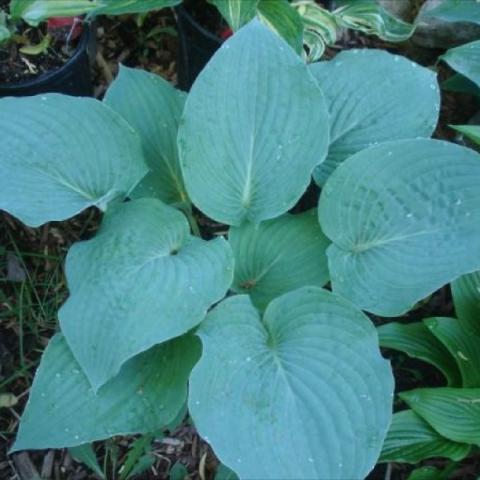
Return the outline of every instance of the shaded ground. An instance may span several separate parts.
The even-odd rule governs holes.
[[[51,223],[37,229],[29,229],[6,214],[0,213],[0,406],[0,429],[0,479],[35,479],[39,474],[46,479],[69,479],[76,480],[96,478],[89,469],[74,460],[67,451],[32,452],[11,458],[6,457],[6,449],[11,445],[41,353],[56,329],[56,311],[68,295],[62,270],[65,254],[72,243],[91,237],[97,229],[100,217],[93,208],[67,222]],[[177,40],[174,33],[174,20],[171,13],[167,11],[159,14],[150,15],[140,27],[133,18],[100,19],[98,27],[99,42],[95,70],[96,96],[101,97],[116,73],[118,62],[131,66],[139,66],[160,75],[176,83],[176,54]],[[174,465],[179,462],[186,467],[190,478],[203,480],[213,477],[217,462],[208,445],[201,441],[187,419],[179,428],[154,442],[152,448],[153,464],[143,478],[168,478]],[[441,380],[435,371],[402,355],[384,352],[392,360],[399,389],[404,390],[420,386],[441,384]],[[474,114],[475,108],[471,97],[455,94],[444,94],[437,137],[453,139],[455,134],[445,126],[452,123],[465,123]],[[126,460],[126,454],[134,439],[130,437],[95,443],[95,449],[103,469],[112,478],[119,478],[116,473]],[[438,52],[429,52],[427,56],[405,46],[389,45],[358,35],[346,35],[338,48],[329,49],[327,56],[332,58],[339,49],[362,46],[374,46],[407,55],[425,65],[433,64]],[[434,315],[452,315],[452,304],[448,288],[444,288],[404,318],[408,320]],[[451,478],[468,480],[476,478],[480,469],[480,457],[464,461]],[[385,466],[380,466],[370,478],[400,480],[405,479],[410,467],[403,465],[393,466],[387,472]],[[316,204],[319,190],[312,186],[297,209],[308,208]],[[208,235],[225,229],[221,226],[199,217],[199,224]],[[447,67],[440,67],[441,78],[449,75]],[[446,463],[431,461],[424,464],[441,465]],[[382,323],[382,319],[374,318],[375,323]]]

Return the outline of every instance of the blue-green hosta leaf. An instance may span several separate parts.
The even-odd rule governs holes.
[[[463,459],[469,452],[472,447],[468,444],[453,442],[443,437],[436,431],[424,420],[412,410],[406,410],[393,415],[392,421],[386,438],[382,448],[380,462],[397,462],[416,463],[425,459],[435,457],[445,457],[457,461]]]
[[[230,297],[210,312],[198,331],[203,343],[202,358],[193,371],[190,381],[189,408],[199,432],[212,446],[222,462],[234,470],[240,478],[285,479],[311,478],[338,479],[363,479],[376,462],[391,419],[393,381],[390,366],[380,355],[375,328],[363,313],[344,299],[317,287],[304,287],[272,300],[262,318],[246,295]]]
[[[443,436],[455,442],[474,444],[480,446],[480,388],[422,388],[398,394],[416,413],[422,417],[438,432]]]
[[[322,229],[333,243],[327,250],[331,282],[334,290],[367,311],[385,316],[393,316],[403,314],[417,302],[460,275],[480,268],[480,155],[469,149],[445,142],[426,139],[418,139],[384,143],[362,151],[349,158],[328,179],[320,199],[319,216]]]
[[[124,365],[119,375],[102,387],[98,392],[94,393],[87,378],[74,358],[63,336],[59,333],[50,342],[43,356],[35,377],[26,408],[22,417],[16,441],[12,450],[56,448],[71,447],[117,435],[150,432],[162,428],[174,418],[186,399],[188,376],[199,355],[199,344],[193,336],[185,336],[155,347],[132,359]]]
[[[147,163],[150,168],[150,172],[131,194],[131,198],[146,197],[157,197],[166,203],[187,202],[188,198],[184,186],[178,158],[177,143],[178,124],[182,113],[186,97],[184,93],[177,90],[166,81],[157,75],[136,69],[121,66],[118,76],[107,91],[105,102],[127,120],[134,127],[141,137]]]
[[[450,49],[443,55],[440,58],[449,64],[449,66],[472,81],[478,86],[480,86],[480,40],[472,42]]]
[[[435,74],[430,70],[420,66],[401,56],[394,55],[380,50],[355,49],[342,52],[336,56],[334,60],[313,64],[310,68],[325,93],[331,116],[330,145],[326,161],[314,170],[314,178],[318,184],[322,185],[339,164],[353,154],[373,144],[392,140],[431,136],[437,123],[440,103],[439,89]]]
[[[434,8],[426,10],[422,13],[422,17],[435,17],[446,21],[455,22],[468,22],[480,24],[480,6],[478,0],[443,0],[439,5]]]
[[[257,7],[257,15],[259,19],[288,43],[298,55],[302,52],[303,44],[303,35],[304,27],[302,19],[299,13],[292,6],[288,0],[260,0]]]
[[[443,343],[457,363],[462,379],[462,387],[480,387],[480,337],[463,328],[460,322],[456,318],[434,317],[423,320],[425,324],[430,331],[439,341]]]
[[[327,260],[325,251],[329,243],[320,228],[315,210],[296,215],[286,214],[276,219],[257,224],[245,223],[239,227],[232,227],[229,234],[229,240],[235,256],[235,268],[233,290],[239,293],[248,293],[257,308],[264,309],[271,300],[293,289],[309,285],[322,287],[329,279]]]
[[[257,3],[261,0],[207,0],[211,3],[214,4],[234,32],[236,31],[253,18],[256,14]]]
[[[314,166],[323,160],[328,143],[328,114],[323,95],[305,64],[280,38],[257,20],[253,20],[225,43],[215,55],[197,79],[188,97],[179,134],[180,158],[186,186],[191,199],[202,211],[215,220],[232,225],[239,225],[245,220],[256,222],[276,217],[294,205],[306,188]]]
[[[401,351],[405,353],[411,357],[419,359],[429,363],[439,369],[443,374],[447,380],[449,386],[461,386],[462,380],[458,366],[445,346],[432,334],[424,323],[418,322],[408,324],[404,324],[396,322],[391,322],[377,328],[380,344],[383,347]]]
[[[477,335],[480,335],[480,271],[464,275],[455,280],[451,285],[453,299],[457,316],[462,325]]]
[[[93,99],[48,94],[40,96],[20,98],[5,98],[0,100],[0,129],[2,136],[0,163],[0,209],[4,209],[28,225],[35,227],[49,221],[66,219],[91,206],[97,206],[104,209],[109,202],[117,197],[124,197],[143,177],[147,172],[138,135],[119,115],[103,104]]]
[[[145,198],[119,205],[106,215],[100,231],[94,239],[74,245],[67,256],[66,273],[71,295],[59,313],[62,330],[75,357],[82,367],[95,390],[116,374],[126,360],[154,345],[185,333],[201,321],[210,305],[222,298],[230,286],[233,276],[233,254],[227,242],[222,237],[208,242],[189,235],[188,223],[183,214],[155,199]]]

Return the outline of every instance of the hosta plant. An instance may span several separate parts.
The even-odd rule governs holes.
[[[376,50],[352,50],[310,67],[276,35],[254,19],[225,43],[202,72],[188,96],[151,73],[123,68],[102,102],[54,95],[0,100],[1,157],[0,206],[31,227],[66,219],[91,206],[105,212],[98,235],[71,248],[64,266],[71,295],[59,312],[60,331],[51,341],[42,358],[12,451],[75,446],[121,434],[155,432],[172,421],[188,400],[190,415],[201,436],[210,443],[222,462],[243,478],[364,478],[376,463],[391,421],[394,384],[390,367],[380,354],[376,329],[363,311],[386,316],[399,315],[456,277],[480,268],[480,156],[469,149],[428,138],[436,126],[440,100],[435,74],[406,59]],[[313,172],[322,187],[318,208],[294,209],[310,183]],[[226,225],[212,231],[208,225]]]
[[[433,388],[422,388],[399,393],[400,397],[412,409],[396,413],[382,451],[381,460],[414,463],[430,457],[446,457],[452,460],[460,460],[469,454],[473,447],[480,446],[480,335],[480,270],[460,277],[452,283],[452,294],[458,318],[437,317],[425,319],[421,322],[406,324],[394,322],[382,326],[378,329],[381,345],[403,352],[412,357],[429,363],[440,371],[445,378],[445,386]]]

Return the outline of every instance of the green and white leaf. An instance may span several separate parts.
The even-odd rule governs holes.
[[[200,353],[199,344],[193,336],[185,336],[155,347],[127,362],[118,376],[110,381],[95,394],[91,388],[89,381],[74,358],[63,336],[58,333],[50,342],[43,356],[32,386],[28,403],[22,417],[17,438],[12,450],[38,449],[72,447],[122,434],[128,434],[150,432],[163,427],[174,418],[186,399],[188,376]]]
[[[350,303],[332,293],[316,287],[304,287],[277,298],[269,304],[262,318],[246,295],[230,297],[210,312],[198,331],[203,343],[202,358],[193,371],[190,381],[189,409],[200,434],[210,443],[222,462],[236,472],[240,478],[285,479],[311,478],[346,479],[363,479],[375,464],[391,419],[393,381],[390,365],[380,355],[375,328],[366,316]]]
[[[416,322],[408,324],[404,324],[396,322],[391,322],[377,328],[380,344],[383,347],[389,348],[403,352],[413,358],[422,360],[438,368],[443,374],[447,380],[449,386],[462,386],[462,381],[460,371],[456,362],[447,349],[430,331],[424,323],[420,322]]]
[[[438,58],[444,60],[452,68],[475,83],[476,85],[480,87],[480,40],[472,42],[447,50],[447,52]]]
[[[425,17],[435,17],[446,21],[455,22],[468,22],[480,24],[480,6],[478,0],[443,0],[440,4],[433,8],[421,12],[422,14],[420,20]]]
[[[443,343],[457,363],[461,375],[463,387],[480,387],[480,336],[474,335],[468,330],[464,329],[458,319],[450,318],[435,317],[423,320],[425,324],[430,331],[439,341]]]
[[[279,216],[291,208],[307,188],[312,170],[325,156],[328,143],[328,114],[323,95],[305,64],[282,40],[257,20],[253,21],[224,43],[197,79],[188,97],[179,134],[180,157],[185,182],[190,198],[206,215],[222,223],[238,225],[247,220],[255,223]],[[238,65],[249,65],[239,69]]]
[[[438,432],[443,436],[453,441],[480,446],[480,388],[423,388],[401,393],[398,395],[419,415],[423,418]]]
[[[407,40],[411,37],[415,30],[415,25],[407,23],[396,17],[383,7],[381,3],[376,0],[365,0],[357,1],[348,0],[343,2],[345,4],[334,10],[334,14],[339,27],[355,29],[369,35],[375,35],[384,40],[392,42],[402,42]]]
[[[412,410],[406,410],[393,415],[392,422],[383,446],[381,455],[380,462],[395,462],[410,463],[414,464],[426,459],[436,457],[444,457],[458,462],[467,456],[471,448],[468,444],[453,442],[442,436],[436,431],[424,420]]]
[[[11,0],[11,11],[14,18],[22,18],[31,25],[35,26],[43,21],[53,17],[69,17],[73,16],[105,14],[106,15],[120,15],[130,13],[141,13],[174,6],[182,2],[179,0],[53,0]]]
[[[0,129],[2,136],[0,163],[0,208],[7,211],[29,226],[36,227],[49,221],[66,219],[93,205],[105,210],[108,204],[116,198],[123,199],[147,173],[139,138],[130,126],[115,112],[100,102],[93,99],[49,94],[39,96],[20,98],[4,98],[0,100]]]
[[[288,43],[297,54],[301,54],[303,46],[303,33],[304,29],[302,19],[297,11],[292,6],[288,0],[259,0],[257,8],[257,15],[260,20]]]
[[[336,44],[338,27],[334,14],[317,4],[314,0],[294,0],[291,4],[298,12],[302,20],[304,28],[303,37],[303,42],[307,49],[305,55],[308,62],[318,61],[323,54],[326,46]]]
[[[480,145],[480,126],[476,125],[451,125],[451,129],[452,128],[461,133],[466,137],[473,141],[474,142],[478,145]]]
[[[452,295],[456,313],[459,320],[465,328],[480,337],[480,270],[472,273],[464,275],[455,280],[451,285]]]
[[[315,210],[296,215],[286,214],[278,218],[257,224],[245,223],[238,227],[231,227],[229,235],[229,242],[235,255],[235,270],[232,288],[235,292],[249,294],[255,307],[263,310],[271,300],[294,289],[308,285],[322,287],[328,282],[329,276],[325,250],[330,243],[321,230]]]
[[[431,136],[438,120],[440,101],[439,87],[434,72],[418,65],[403,57],[390,54],[384,51],[364,49],[354,49],[339,53],[334,60],[322,62],[311,65],[311,70],[325,94],[331,115],[330,142],[327,160],[314,170],[314,178],[319,185],[323,185],[328,177],[340,163],[350,156],[372,145],[386,141]]]
[[[234,32],[240,28],[253,18],[256,14],[256,9],[260,0],[207,0],[211,3],[215,5],[215,6]]]
[[[66,264],[66,273],[71,295],[59,313],[61,328],[72,351],[95,390],[116,375],[124,362],[154,345],[183,334],[201,322],[210,306],[224,297],[233,279],[233,255],[227,242],[222,237],[208,242],[189,235],[189,225],[183,214],[155,199],[145,198],[119,205],[107,213],[99,232],[94,239],[74,245],[68,253]]]
[[[147,163],[150,168],[150,172],[130,195],[134,198],[145,197],[156,197],[167,203],[183,203],[188,202],[178,158],[177,139],[178,127],[187,95],[177,90],[168,82],[157,75],[144,71],[121,66],[118,76],[107,91],[105,102],[113,109],[123,116],[140,135]]]
[[[104,0],[14,0],[10,0],[10,12],[13,20],[18,20],[21,18],[31,25],[36,26],[43,21],[53,17],[66,17],[82,15],[93,11],[104,3]]]
[[[119,15],[130,14],[145,13],[154,10],[159,10],[164,8],[173,7],[181,3],[183,0],[101,0],[101,4],[93,13],[96,15],[102,14],[107,15]]]
[[[331,282],[334,290],[363,309],[382,316],[400,315],[442,286],[465,273],[480,269],[480,156],[472,150],[446,142],[424,139],[417,139],[384,143],[359,152],[350,158],[330,176],[320,197],[319,216],[322,230],[333,243],[327,250]]]

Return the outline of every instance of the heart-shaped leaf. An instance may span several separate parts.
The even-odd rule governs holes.
[[[145,198],[119,205],[106,215],[99,233],[94,239],[74,245],[67,256],[66,273],[71,294],[59,314],[62,330],[75,357],[85,372],[95,390],[115,375],[126,360],[156,344],[183,334],[201,321],[210,305],[222,298],[230,286],[233,276],[233,255],[227,242],[222,237],[208,242],[189,235],[188,222],[181,212],[162,204],[159,200]]]
[[[200,433],[212,445],[222,462],[234,470],[241,478],[284,479],[312,478],[345,479],[363,479],[376,462],[391,418],[393,382],[390,366],[380,355],[375,328],[365,315],[348,302],[329,292],[316,287],[304,287],[272,300],[262,318],[246,295],[230,297],[210,312],[198,331],[203,343],[202,358],[193,371],[190,381],[189,409]]]
[[[117,197],[124,197],[141,179],[147,172],[138,136],[120,116],[102,103],[92,99],[49,94],[40,96],[20,98],[5,98],[0,100],[0,130],[2,134],[2,151],[0,159],[0,209],[4,209],[28,225],[35,227],[49,221],[66,219],[93,205],[105,209],[108,202]]]
[[[425,459],[436,457],[445,457],[455,461],[461,460],[467,456],[471,449],[470,445],[462,443],[453,442],[443,437],[436,431],[424,420],[412,410],[406,410],[393,415],[392,422],[386,438],[382,448],[382,453],[380,459],[381,462],[396,462],[417,463]]]
[[[157,197],[166,203],[187,202],[188,198],[184,186],[178,158],[177,143],[178,124],[183,111],[186,95],[172,87],[170,83],[151,73],[121,66],[118,76],[107,91],[105,102],[127,120],[139,133],[143,146],[147,163],[150,168],[150,172],[131,194],[131,198],[146,197]]]
[[[417,322],[408,324],[404,324],[396,322],[391,322],[377,328],[380,344],[383,347],[389,348],[403,352],[411,357],[419,359],[429,363],[439,369],[443,374],[447,380],[449,386],[461,386],[462,382],[461,375],[458,366],[447,349],[432,333],[423,322]]]
[[[75,446],[121,434],[145,433],[154,431],[166,426],[177,414],[186,399],[188,376],[200,353],[199,344],[193,336],[185,336],[154,347],[126,363],[118,376],[94,393],[87,378],[74,358],[63,336],[59,333],[50,342],[43,356],[35,377],[27,406],[22,417],[15,445],[12,450],[59,448]]]
[[[329,243],[320,228],[315,209],[298,215],[285,214],[281,217],[258,224],[245,223],[239,227],[232,227],[228,236],[235,256],[235,273],[232,289],[237,292],[249,294],[255,306],[263,310],[272,299],[294,289],[308,285],[321,287],[327,283],[329,276],[325,251]]]
[[[421,137],[430,137],[437,123],[440,103],[439,89],[435,74],[431,70],[422,67],[401,56],[393,55],[384,51],[364,49],[354,49],[339,53],[334,60],[315,63],[310,68],[325,93],[331,116],[330,145],[327,158],[314,172],[314,178],[319,185],[323,185],[328,177],[340,163],[353,154],[371,145],[387,141]]]
[[[480,387],[480,336],[474,335],[469,331],[464,329],[459,321],[454,318],[433,317],[424,320],[425,324],[430,331],[448,350],[451,356],[456,362],[462,378],[462,386],[467,387]]]
[[[480,388],[422,388],[398,394],[418,415],[423,418],[438,432],[445,437],[456,442],[480,445]]]
[[[440,57],[443,60],[452,68],[475,83],[478,87],[480,84],[480,39],[448,50],[445,54]]]
[[[460,275],[480,268],[480,155],[469,149],[445,142],[425,139],[417,139],[384,143],[362,151],[346,160],[331,176],[323,189],[319,206],[319,216],[322,229],[333,243],[327,250],[330,274],[333,290],[352,301],[363,309],[379,315],[390,316],[400,315],[408,310],[417,302]]]
[[[194,203],[211,218],[230,225],[239,225],[246,219],[255,223],[278,216],[293,206],[307,188],[313,167],[323,160],[328,143],[328,114],[323,95],[306,65],[280,38],[256,19],[241,29],[220,48],[197,79],[188,97],[179,134],[179,146],[182,169],[187,190]]]
[[[476,335],[480,337],[480,270],[460,277],[451,284],[452,294],[456,313],[459,320],[465,328],[469,330]]]

